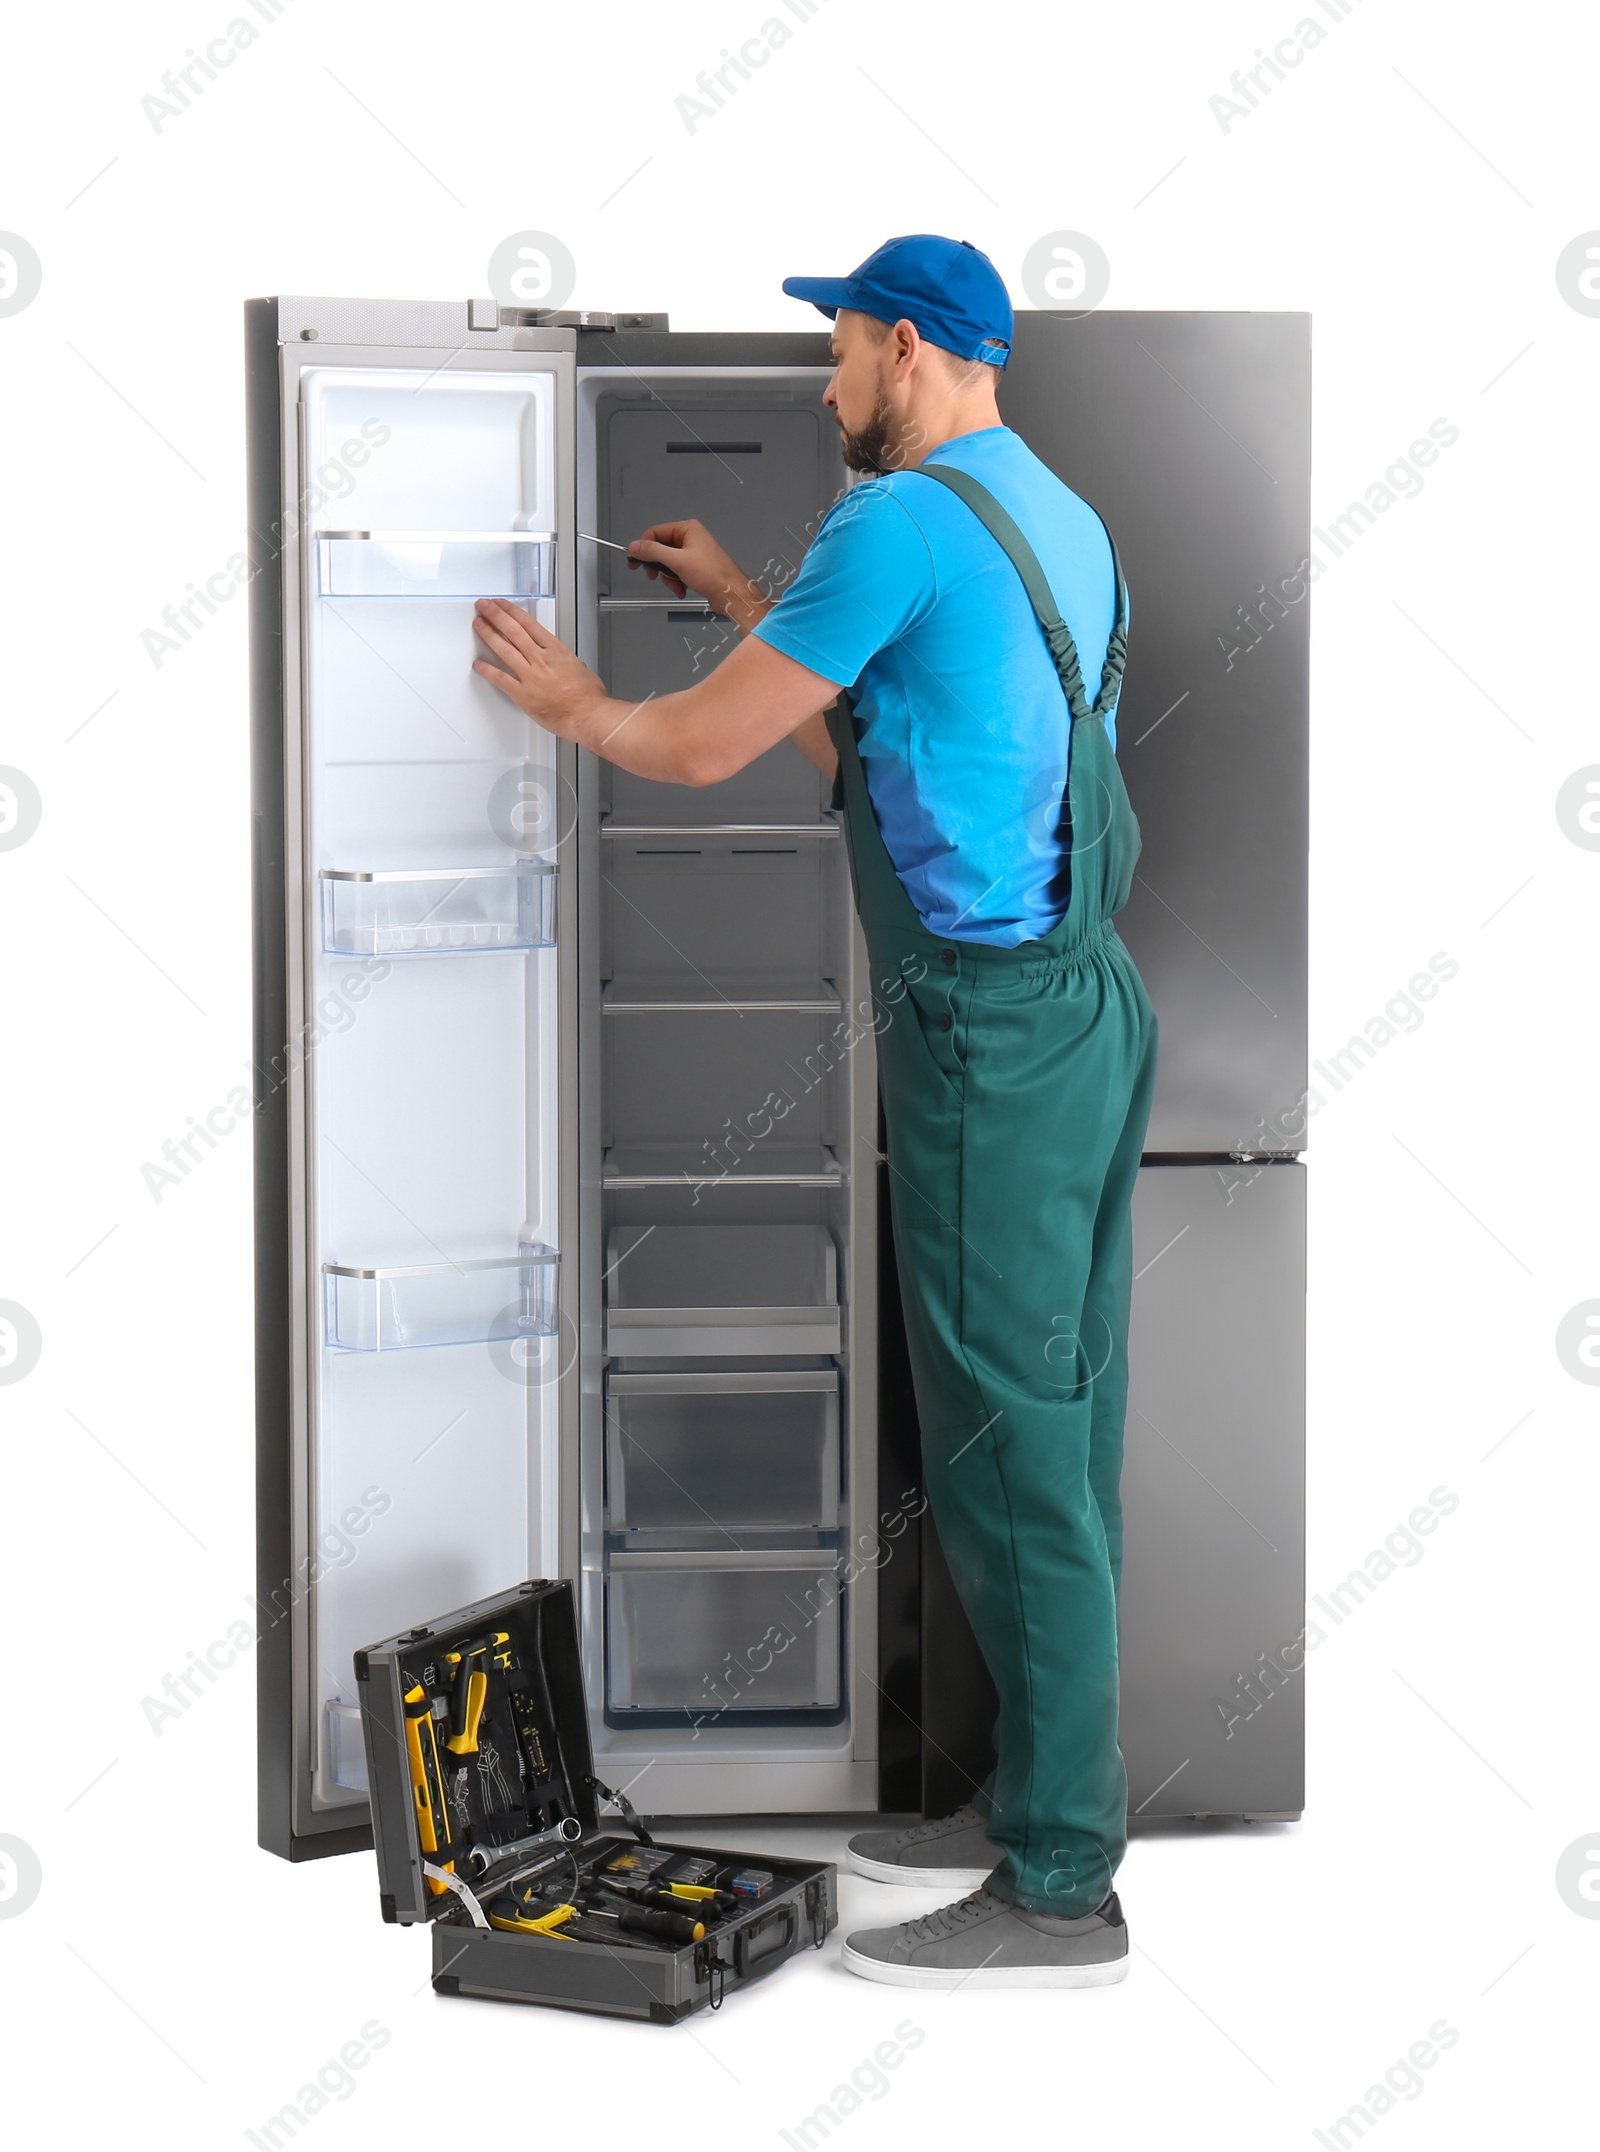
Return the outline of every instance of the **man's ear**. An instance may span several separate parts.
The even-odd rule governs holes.
[[[895,353],[895,380],[902,383],[908,379],[921,354],[922,340],[915,326],[908,319],[902,319],[894,325]]]

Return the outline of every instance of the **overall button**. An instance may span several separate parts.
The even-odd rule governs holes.
[[[952,949],[946,948],[941,951],[941,961],[947,965],[954,965],[957,961],[957,953]]]
[[[938,1027],[941,1031],[948,1032],[953,1028],[953,1017],[948,1013],[943,1013],[938,1020]]]

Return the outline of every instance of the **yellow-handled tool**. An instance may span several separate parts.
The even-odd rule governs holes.
[[[507,1632],[496,1633],[464,1644],[460,1652],[446,1653],[446,1660],[457,1668],[452,1697],[451,1732],[446,1744],[447,1750],[454,1755],[475,1754],[479,1746],[478,1735],[488,1691],[487,1656],[493,1649],[503,1658],[498,1649],[511,1641]]]
[[[442,1791],[442,1779],[430,1700],[422,1684],[418,1684],[404,1694],[406,1717],[405,1735],[420,1844],[425,1854],[447,1856],[451,1853],[449,1829]],[[427,1885],[432,1894],[441,1895],[449,1887],[430,1878]],[[453,1858],[446,1857],[436,1864],[453,1871]]]
[[[503,1931],[545,1935],[558,1934],[563,1925],[577,1914],[579,1909],[571,1904],[563,1904],[544,1914],[533,1917],[488,1913],[490,1927]]]

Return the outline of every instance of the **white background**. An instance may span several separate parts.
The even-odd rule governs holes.
[[[1600,859],[1557,823],[1557,789],[1599,756],[1591,659],[1599,328],[1557,292],[1557,254],[1600,220],[1591,106],[1600,42],[1577,11],[1365,1],[1226,132],[1208,102],[1314,3],[1073,9],[830,0],[724,108],[689,131],[673,102],[777,3],[586,8],[295,0],[191,106],[154,130],[140,102],[246,4],[158,4],[12,18],[0,222],[38,250],[43,291],[1,326],[5,763],[42,795],[38,834],[0,857],[7,1043],[1,1291],[41,1325],[38,1367],[0,1394],[7,1542],[1,1827],[43,1863],[37,1901],[0,1924],[8,2106],[60,2143],[242,2144],[373,2020],[390,2038],[296,2143],[543,2142],[777,2143],[908,2018],[925,2037],[837,2126],[849,2145],[1046,2141],[1277,2147],[1311,2142],[1440,2019],[1459,2037],[1371,2129],[1384,2146],[1577,2138],[1600,1930],[1557,1893],[1558,1856],[1600,1832],[1592,1647],[1595,1394],[1557,1359],[1557,1323],[1600,1289],[1593,1225],[1594,910]],[[1026,248],[1061,227],[1092,233],[1110,256],[1112,307],[1311,309],[1316,351],[1315,519],[1338,513],[1439,417],[1461,439],[1314,589],[1313,1056],[1335,1050],[1439,950],[1460,975],[1313,1123],[1310,1588],[1325,1592],[1441,1484],[1460,1507],[1309,1662],[1309,1806],[1302,1826],[1137,1838],[1121,1878],[1135,1949],[1130,1981],[1096,1994],[914,1996],[852,1980],[830,1951],[678,2031],[433,1999],[421,1937],[382,1925],[368,1856],[289,1867],[254,1848],[253,1670],[245,1658],[156,1736],[140,1701],[244,1615],[252,1565],[250,1138],[236,1132],[158,1204],[140,1169],[244,1078],[250,1013],[245,611],[240,597],[158,668],[140,637],[243,544],[241,300],[276,291],[466,299],[500,239],[528,227],[558,233],[577,260],[576,305],[667,307],[677,328],[808,328],[780,277],[847,269],[890,232],[946,230],[990,251],[1019,299]],[[932,1898],[844,1881],[845,1927],[926,1910]]]

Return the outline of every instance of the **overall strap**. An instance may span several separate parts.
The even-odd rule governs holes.
[[[1049,646],[1074,722],[1109,714],[1117,702],[1126,656],[1128,609],[1126,587],[1115,545],[1107,528],[1115,578],[1116,610],[1098,695],[1092,709],[1088,704],[1075,642],[1060,613],[1037,556],[1013,518],[988,489],[968,474],[946,465],[924,462],[916,474],[935,480],[957,495],[985,525],[1015,567]]]

